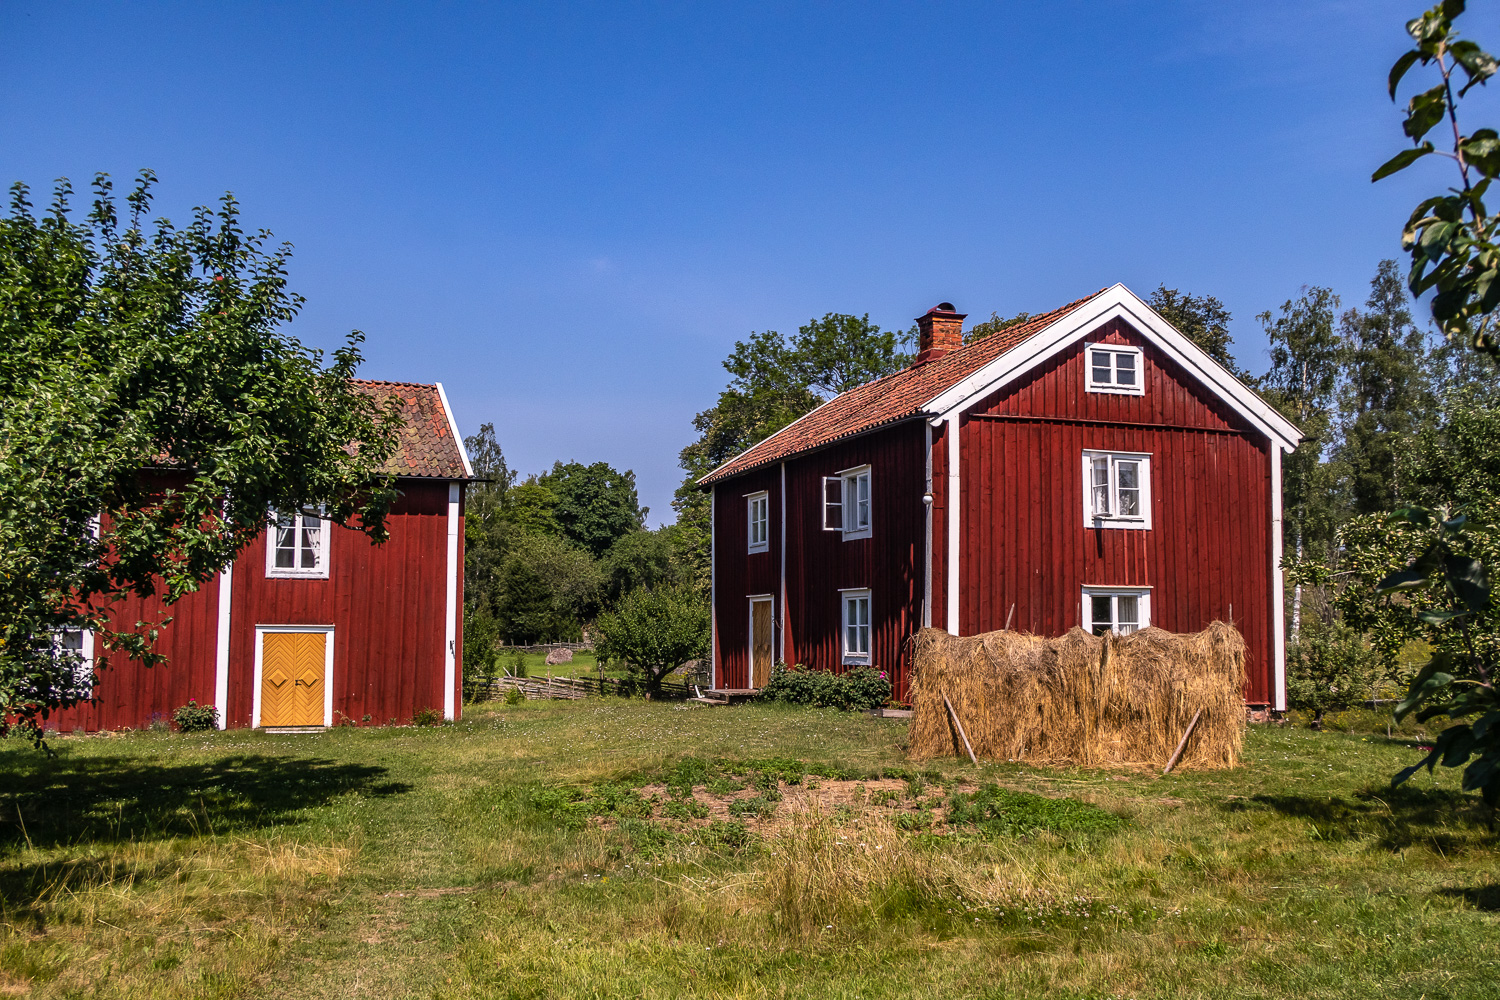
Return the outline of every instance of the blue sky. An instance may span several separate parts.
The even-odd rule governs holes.
[[[60,175],[82,188],[97,169],[124,181],[144,166],[161,176],[157,207],[175,219],[233,189],[250,223],[296,245],[291,284],[310,301],[293,329],[306,343],[331,348],[352,327],[367,332],[367,377],[444,383],[465,435],[492,420],[511,466],[535,472],[559,457],[634,469],[653,524],[670,519],[678,450],[693,437],[690,421],[724,386],[723,357],[752,330],[788,331],[829,311],[863,313],[894,329],[942,299],[977,317],[1047,309],[1119,280],[1144,296],[1162,282],[1227,303],[1241,363],[1261,371],[1265,344],[1254,316],[1319,283],[1360,304],[1378,259],[1399,254],[1399,228],[1416,200],[1450,182],[1439,166],[1371,186],[1369,172],[1401,147],[1400,116],[1383,91],[1415,3],[698,4],[74,4],[0,3],[0,178],[45,190]],[[1481,0],[1465,18],[1467,33],[1500,45],[1495,5]]]

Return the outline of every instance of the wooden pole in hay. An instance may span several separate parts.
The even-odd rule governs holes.
[[[977,758],[954,707],[945,693],[943,699],[951,720],[967,751],[972,763],[977,766]]]
[[[1008,613],[1003,631],[1008,631],[1015,611],[1016,603],[1013,602]]]
[[[1181,757],[1194,730],[1202,717],[1203,710],[1199,709],[1195,714],[1186,729],[1179,744],[1164,768],[1163,775],[1170,773]]]

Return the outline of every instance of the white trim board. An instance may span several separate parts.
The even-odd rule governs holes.
[[[219,577],[215,665],[215,706],[218,711],[217,729],[223,730],[228,728],[228,706],[229,666],[234,562],[230,561],[222,570]]]
[[[335,630],[334,625],[255,625],[255,634],[252,700],[252,728],[261,728],[261,700],[263,680],[263,636],[268,633],[325,633],[324,654],[324,727],[331,727],[333,723],[333,673]]]
[[[459,432],[454,415],[441,382],[434,383],[447,419],[450,431],[453,435],[467,478],[474,478],[472,466],[462,437]]]
[[[446,554],[445,610],[444,695],[444,720],[456,719],[456,702],[455,691],[457,676],[457,637],[459,609],[458,604],[458,574],[460,570],[459,559],[460,485],[456,482],[449,482],[448,490]]]
[[[1076,343],[1112,319],[1124,319],[1156,347],[1217,394],[1228,406],[1269,437],[1280,450],[1290,452],[1301,441],[1302,433],[1284,417],[1177,330],[1121,283],[1114,285],[938,395],[922,407],[934,424],[952,416],[1042,365],[1062,349]]]

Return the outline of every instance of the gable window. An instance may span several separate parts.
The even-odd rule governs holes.
[[[1085,587],[1082,598],[1082,627],[1091,634],[1100,635],[1110,632],[1121,635],[1127,635],[1149,626],[1150,590],[1143,588],[1099,588]]]
[[[1089,346],[1086,351],[1087,391],[1120,394],[1144,395],[1142,352],[1139,348],[1115,345]]]
[[[870,660],[870,611],[871,593],[869,589],[842,590],[841,595],[843,608],[842,619],[843,624],[842,659],[843,664],[868,664]]]
[[[1118,453],[1086,450],[1083,454],[1084,520],[1086,527],[1151,528],[1150,455],[1141,453]]]
[[[869,537],[871,533],[871,471],[869,466],[862,466],[824,479],[824,530],[841,531],[845,540]]]
[[[748,549],[750,553],[766,552],[769,547],[769,499],[766,491],[747,496],[748,538]]]
[[[267,577],[282,577],[328,578],[327,542],[329,521],[314,512],[274,513],[267,548]]]

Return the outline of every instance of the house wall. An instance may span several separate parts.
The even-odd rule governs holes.
[[[1151,624],[1176,632],[1197,631],[1213,620],[1234,620],[1248,644],[1246,701],[1259,704],[1271,702],[1273,662],[1269,442],[1122,321],[1114,321],[1085,341],[1127,343],[1143,348],[1146,392],[1142,397],[1086,392],[1083,344],[1061,353],[1030,375],[967,410],[961,423],[960,568],[960,632],[967,635],[1002,628],[1014,604],[1014,629],[1056,636],[1081,623],[1084,585],[1151,587]],[[1084,525],[1082,452],[1090,449],[1151,453],[1152,527],[1145,531]]]
[[[786,594],[782,600],[779,557],[781,534],[781,465],[756,470],[715,485],[716,686],[731,689],[748,687],[749,595],[773,593],[779,625],[778,652],[787,663],[842,672],[841,589],[871,589],[871,666],[889,673],[899,696],[904,696],[908,677],[904,642],[920,626],[925,558],[925,441],[922,421],[912,421],[836,444],[786,462]],[[845,541],[840,531],[823,531],[823,478],[862,465],[871,465],[871,537]],[[771,497],[771,552],[747,556],[745,495],[764,489]]]
[[[265,572],[265,534],[250,544],[235,564],[231,586],[228,703],[217,706],[231,728],[252,725],[256,625],[334,625],[333,702],[335,718],[377,724],[408,721],[418,709],[444,707],[448,511],[449,483],[435,480],[401,480],[401,494],[388,519],[390,539],[378,546],[353,529],[331,528],[328,579],[267,579]],[[157,598],[127,598],[113,617],[118,621],[155,620],[165,614],[174,620],[162,629],[157,648],[169,661],[154,668],[113,656],[95,691],[95,702],[54,715],[48,723],[63,731],[145,727],[193,698],[201,704],[215,703],[220,585],[217,577],[165,610]],[[461,707],[462,637],[460,616],[455,652],[454,704]],[[463,523],[459,514],[459,609],[462,605]]]

